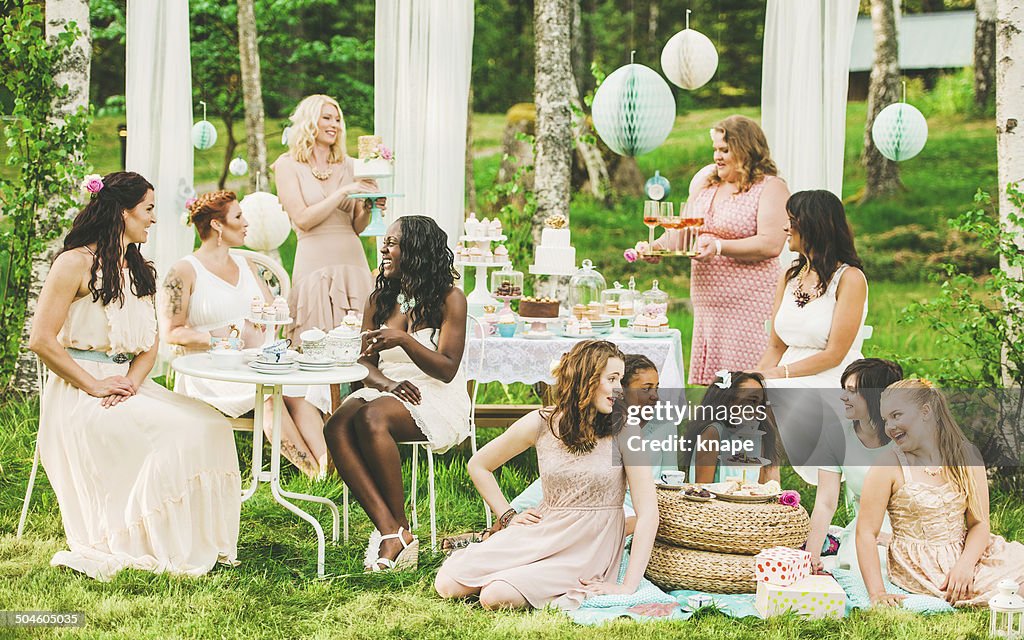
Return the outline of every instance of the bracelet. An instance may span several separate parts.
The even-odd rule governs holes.
[[[788,365],[783,365],[783,367],[786,380],[790,378],[790,376]]]
[[[508,525],[514,516],[518,515],[518,512],[514,508],[510,508],[499,518],[498,522],[501,529],[507,528]]]
[[[722,254],[722,243],[720,239],[715,237],[714,242],[716,249],[715,255],[717,256],[721,256]]]

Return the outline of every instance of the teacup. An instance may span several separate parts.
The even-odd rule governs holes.
[[[685,484],[686,476],[684,471],[668,470],[661,473],[661,480],[662,484],[678,486]]]
[[[262,348],[260,357],[263,361],[270,362],[280,362],[286,354],[291,343],[291,339],[282,339],[267,345]]]
[[[328,338],[327,333],[317,328],[313,328],[300,333],[302,353],[306,355],[318,358],[326,358],[328,355]]]
[[[506,338],[510,338],[514,336],[516,329],[516,323],[497,323],[497,329],[500,336]]]

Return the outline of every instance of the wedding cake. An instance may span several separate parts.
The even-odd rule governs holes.
[[[559,214],[554,214],[545,220],[545,227],[542,231],[540,246],[536,247],[535,254],[535,263],[530,268],[530,272],[536,274],[571,274],[575,269],[575,248],[570,245],[570,232],[566,218]]]
[[[393,152],[383,145],[381,136],[371,135],[373,136],[358,136],[358,158],[355,163],[354,178],[369,178],[388,177],[393,175],[393,165],[394,161]]]

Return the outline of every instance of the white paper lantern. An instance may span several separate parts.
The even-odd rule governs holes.
[[[927,122],[919,110],[911,105],[904,102],[889,105],[879,112],[872,125],[872,138],[876,147],[883,156],[890,160],[898,162],[912,158],[922,150],[926,143],[928,132]]]
[[[258,251],[272,251],[280,247],[287,238],[291,229],[290,221],[277,196],[266,192],[257,191],[246,196],[239,202],[248,225],[245,241],[245,246]]]
[[[213,124],[204,119],[196,123],[193,127],[191,132],[193,145],[200,150],[207,150],[215,145],[217,138],[217,131]]]
[[[718,55],[713,43],[707,36],[695,30],[688,28],[677,33],[669,39],[661,53],[661,63],[663,74],[674,84],[684,89],[693,90],[703,86],[714,76],[718,62]]]
[[[676,116],[676,105],[670,88],[663,78],[652,69],[640,64],[631,63],[620,68],[607,76],[595,93],[592,108],[592,113],[595,130],[608,147],[620,155],[637,156],[651,151],[664,142],[671,130]]]
[[[239,176],[245,175],[248,170],[248,164],[242,157],[235,157],[229,164],[229,171],[232,175]]]

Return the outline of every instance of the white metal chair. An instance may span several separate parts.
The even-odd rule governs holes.
[[[436,512],[436,493],[434,469],[434,454],[428,441],[406,441],[397,444],[412,446],[411,471],[411,526],[414,530],[418,528],[417,496],[418,480],[418,452],[421,447],[425,450],[428,468],[428,488],[431,537],[431,549],[436,551],[437,545]],[[468,315],[468,324],[471,331],[470,335],[478,335],[481,339],[475,370],[478,374],[483,370],[485,338],[486,333],[483,325],[479,319],[472,315]],[[475,413],[477,396],[480,382],[474,378],[470,380],[471,386],[470,432],[469,437],[471,450],[474,455],[477,450],[477,437]],[[349,498],[347,485],[343,485],[343,497],[344,509],[343,524],[344,540],[347,544],[349,537]],[[485,516],[488,528],[492,525],[492,515],[485,501],[484,506]]]
[[[40,456],[38,446],[38,432],[34,447],[33,462],[27,486],[16,534],[16,539],[20,539],[22,535],[27,519],[28,511],[36,477],[40,461]],[[44,390],[46,379],[46,368],[41,359],[36,355],[34,355],[36,365],[37,379],[37,387],[39,390],[39,395],[40,403],[42,403]]]

